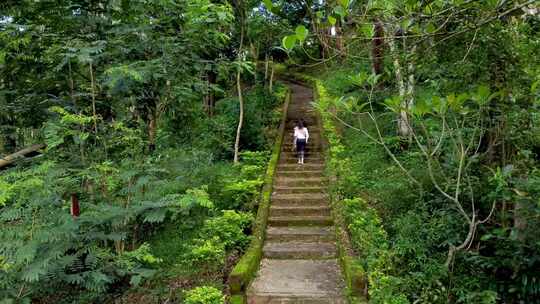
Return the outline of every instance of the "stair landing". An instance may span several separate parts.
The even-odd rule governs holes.
[[[342,295],[343,286],[340,272],[335,270],[340,269],[335,259],[327,260],[285,260],[263,259],[257,279],[254,281],[248,294],[249,304],[280,304],[285,303],[342,304],[346,303]]]

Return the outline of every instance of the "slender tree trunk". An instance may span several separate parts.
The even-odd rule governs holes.
[[[71,61],[70,59],[68,62],[69,81],[70,92],[70,96],[72,100],[73,103],[75,104],[74,84],[74,82],[72,72]]]
[[[234,159],[234,163],[238,163],[239,161],[239,147],[241,131],[243,125],[244,113],[244,105],[242,92],[241,81],[241,74],[240,67],[237,72],[236,79],[237,77],[237,86],[239,102],[240,113],[239,116],[239,121],[236,135],[235,146]]]
[[[378,75],[382,74],[383,70],[383,49],[384,43],[383,39],[384,35],[384,29],[380,21],[374,21],[374,36],[372,42],[372,69],[374,74]]]
[[[409,116],[406,109],[410,108],[409,107],[407,96],[407,90],[406,85],[404,81],[403,71],[401,63],[399,58],[399,54],[396,48],[395,38],[391,37],[388,42],[393,59],[393,63],[395,72],[396,82],[398,86],[399,96],[402,102],[402,106],[397,120],[398,134],[405,138],[410,138],[411,134]],[[392,34],[396,31],[388,30],[387,28],[386,32]]]
[[[239,120],[236,135],[234,150],[234,162],[235,164],[239,163],[239,146],[240,142],[241,130],[243,125],[244,113],[244,105],[242,92],[241,79],[241,68],[242,67],[238,66],[236,77],[238,95],[240,112],[239,115]],[[244,36],[244,24],[242,19],[241,26],[240,41],[238,53],[238,61],[240,62],[242,59],[242,52]]]
[[[341,21],[338,21],[335,26],[335,30],[336,38],[335,36],[336,44],[336,49],[338,50],[339,54],[340,57],[344,57],[347,55],[346,54],[343,41],[343,32],[341,24]]]
[[[264,79],[265,83],[267,82],[268,78],[269,62],[269,57],[267,53],[265,56],[265,70]]]
[[[527,207],[524,202],[517,199],[514,205],[513,216],[514,214],[514,230],[516,234],[518,240],[522,242],[525,240],[526,234],[525,236],[525,231],[528,225],[527,220]]]
[[[259,64],[258,59],[259,55],[258,54],[258,46],[257,46],[252,42],[251,41],[250,47],[251,57],[253,58],[254,62],[254,79],[255,83],[257,83],[258,77],[257,73]]]
[[[214,113],[215,101],[215,93],[212,87],[216,82],[217,81],[217,77],[216,73],[212,70],[208,72],[208,82],[209,86],[208,99],[209,112],[208,113],[210,117],[212,117]]]
[[[148,138],[149,136],[149,147],[148,145],[149,152],[153,152],[155,150],[156,144],[157,123],[157,113],[153,113],[151,112],[147,115],[149,115]]]
[[[271,66],[271,70],[269,84],[269,92],[272,93],[273,91],[273,79],[274,81],[275,68],[273,60],[272,59]]]

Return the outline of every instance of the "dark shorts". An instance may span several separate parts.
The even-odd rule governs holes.
[[[306,144],[306,140],[304,139],[297,139],[296,142],[296,146],[297,152],[304,152],[305,150]]]

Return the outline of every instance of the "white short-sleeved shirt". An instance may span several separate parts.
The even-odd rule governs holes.
[[[309,138],[309,134],[308,129],[304,127],[305,128],[300,129],[297,127],[295,127],[294,130],[294,137],[297,139],[304,139],[307,141]]]

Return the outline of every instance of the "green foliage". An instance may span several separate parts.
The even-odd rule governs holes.
[[[219,237],[214,237],[209,239],[197,239],[192,247],[188,253],[184,262],[195,266],[200,269],[204,269],[206,271],[214,271],[224,266],[225,258],[225,249]]]
[[[189,264],[193,264],[201,268],[205,268],[209,270],[219,269],[223,266],[226,252],[235,249],[243,249],[249,241],[249,237],[246,234],[252,222],[252,216],[247,213],[240,213],[230,210],[225,210],[221,216],[214,217],[206,220],[200,229],[198,235],[186,256],[184,263]]]
[[[240,213],[230,210],[223,210],[223,215],[206,220],[201,230],[201,239],[207,239],[211,237],[217,237],[219,242],[224,246],[226,250],[244,248],[249,241],[248,233],[247,229],[251,226],[253,219],[252,215],[248,213]]]
[[[197,287],[187,292],[185,296],[184,303],[189,304],[221,304],[225,303],[225,298],[220,290],[216,289],[215,287],[207,286],[200,286],[202,287]]]

